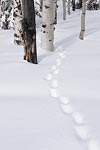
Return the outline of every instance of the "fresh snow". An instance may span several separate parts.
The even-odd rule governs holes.
[[[99,22],[100,15],[100,11],[87,11],[86,22],[86,30],[85,37],[84,41],[79,40],[80,24],[80,20],[81,14],[79,10],[67,16],[66,22],[61,19],[62,15],[62,11],[59,11],[58,19],[59,18],[55,33],[55,52],[49,52],[45,51],[40,48],[40,28],[38,18],[37,21],[37,37],[38,41],[37,45],[38,49],[38,65],[31,64],[23,61],[23,46],[17,46],[13,44],[13,38],[14,30],[6,31],[0,30],[0,150],[34,150],[67,150],[65,149],[72,150],[74,149],[79,150],[100,150],[100,121],[99,117],[100,111],[100,60],[100,20]]]

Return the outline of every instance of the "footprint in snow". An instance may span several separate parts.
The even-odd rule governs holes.
[[[52,72],[53,71],[57,69],[57,66],[56,65],[52,65],[51,68]]]
[[[57,58],[56,63],[57,66],[61,65],[61,59],[59,58]]]
[[[53,88],[50,88],[50,93],[51,97],[56,98],[60,97],[59,96],[59,93],[57,89]]]
[[[66,105],[69,104],[70,101],[68,97],[60,97],[59,100],[61,103]]]
[[[64,113],[67,114],[72,114],[74,111],[73,106],[72,108],[71,104],[66,105],[62,104],[61,103],[61,108]]]
[[[61,61],[56,61],[56,65],[59,66],[62,64]]]
[[[100,145],[96,140],[90,139],[92,140],[89,140],[87,144],[88,148],[88,150],[100,150]]]
[[[61,59],[65,58],[65,54],[63,52],[59,52],[58,54]]]
[[[57,51],[63,51],[63,47],[61,46],[60,45],[57,49]]]
[[[60,70],[58,69],[54,70],[52,73],[55,75],[59,74]]]
[[[53,76],[51,73],[48,73],[46,77],[45,75],[45,80],[49,81],[52,80]]]
[[[50,87],[53,88],[57,88],[58,86],[58,81],[55,79],[53,79],[50,84]]]
[[[84,123],[83,115],[82,114],[78,112],[74,112],[72,115],[72,117],[75,123],[79,125],[85,124]]]
[[[76,134],[78,137],[79,138],[82,140],[89,140],[90,138],[90,134],[87,126],[85,125],[81,125],[83,126],[76,126],[74,127]]]

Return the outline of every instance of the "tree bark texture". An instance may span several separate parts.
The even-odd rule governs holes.
[[[55,22],[55,18],[56,14],[55,16],[56,10],[55,12],[56,8],[56,0],[43,0],[43,9],[42,14],[43,12],[42,17],[42,35],[41,44],[42,48],[49,51],[53,51],[54,47],[53,44],[54,40],[54,36]]]
[[[32,0],[21,0],[22,4],[22,38],[24,42],[24,50],[25,52],[24,59],[28,61],[29,62],[36,64],[37,64],[37,55],[36,40],[36,31],[35,16],[34,1]]]
[[[85,26],[85,22],[86,8],[86,0],[82,0],[82,9],[81,22],[81,29],[79,37],[82,41],[84,38]]]
[[[13,0],[14,6],[13,17],[14,15],[14,23],[15,31],[14,38],[14,42],[18,44],[19,45],[23,45],[23,42],[21,34],[22,36],[22,14],[21,1],[19,0]]]

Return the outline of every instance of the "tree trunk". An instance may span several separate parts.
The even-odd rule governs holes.
[[[53,8],[55,12],[54,15],[55,20],[55,24],[57,24],[57,6],[58,8],[57,4],[57,0],[54,0],[54,8]]]
[[[70,0],[68,0],[68,14],[70,14]]]
[[[23,42],[21,34],[22,36],[22,14],[21,5],[21,1],[19,0],[13,0],[14,4],[14,12],[13,10],[14,22],[15,31],[14,38],[14,42],[18,44],[19,45],[23,45]]]
[[[35,13],[34,4],[33,0],[21,0],[22,4],[22,18],[23,16],[22,23],[22,38],[24,42],[24,48],[25,54],[24,59],[28,61],[29,62],[36,64],[37,64],[37,57],[36,42],[36,32],[35,17]]]
[[[82,41],[84,38],[85,26],[85,22],[86,8],[86,0],[82,0],[82,9],[81,22],[81,29],[79,37]]]
[[[75,0],[72,0],[72,11],[75,11]]]
[[[55,21],[55,11],[56,13],[55,8],[56,10],[55,5],[56,7],[55,2],[57,1],[53,0],[44,0],[43,3],[43,7],[42,22],[42,37],[41,44],[42,48],[49,51],[53,51],[54,47],[53,45],[54,37]]]
[[[100,9],[100,0],[99,1],[99,11]]]
[[[63,20],[66,20],[66,0],[62,0],[63,2]]]

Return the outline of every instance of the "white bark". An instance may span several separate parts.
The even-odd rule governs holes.
[[[70,14],[70,0],[68,0],[68,14]]]
[[[42,35],[41,44],[42,48],[49,51],[53,51],[54,47],[53,44],[54,40],[54,36],[55,20],[55,14],[56,10],[55,12],[56,1],[54,0],[44,0],[43,3],[43,9],[42,14],[43,12],[42,17]]]
[[[1,11],[2,7],[1,2],[0,0],[0,28],[1,26],[1,19],[2,9]]]
[[[85,22],[86,8],[86,0],[82,0],[82,9],[81,22],[81,29],[79,37],[82,41],[84,38],[85,26]]]
[[[0,17],[2,12],[1,7],[2,9],[1,1],[0,2]]]
[[[63,4],[63,20],[66,20],[66,0],[62,0]]]
[[[43,5],[43,0],[40,0],[40,10],[42,13]]]
[[[100,9],[100,0],[99,1],[99,11]]]
[[[22,16],[21,5],[21,1],[19,0],[13,0],[14,4],[14,21],[15,31],[14,38],[14,42],[20,45],[23,44],[22,35],[21,37],[22,31]]]

